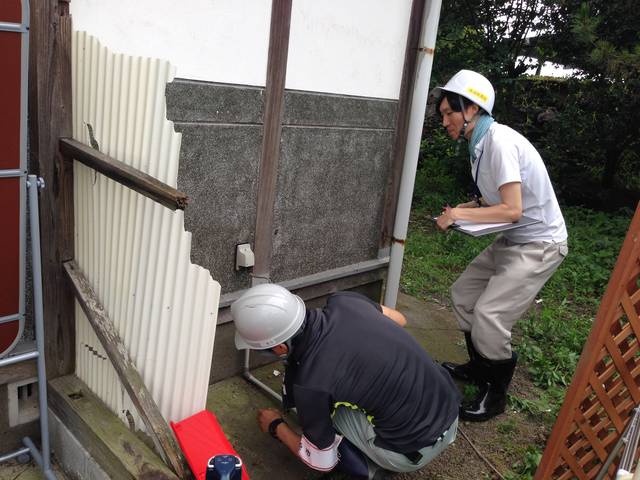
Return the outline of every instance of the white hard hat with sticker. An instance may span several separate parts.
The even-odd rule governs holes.
[[[230,306],[236,328],[235,341],[236,349],[255,349],[259,350],[268,349],[285,342],[295,335],[304,321],[306,310],[304,303],[299,297],[289,292],[286,288],[273,284],[263,284],[252,287]]]
[[[439,94],[443,91],[455,93],[473,102],[491,115],[495,99],[495,91],[490,81],[482,75],[476,72],[468,70],[460,70],[442,87],[436,87],[433,93]]]

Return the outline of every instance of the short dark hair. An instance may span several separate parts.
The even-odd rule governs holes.
[[[452,111],[457,112],[461,112],[463,108],[466,110],[469,105],[475,104],[476,103],[458,94],[453,92],[447,91],[443,91],[438,101],[436,108],[437,114],[441,116],[440,108],[442,101],[446,98]],[[478,105],[480,114],[483,115],[489,115],[483,108]]]
[[[463,107],[465,110],[471,102],[467,99],[463,97],[456,93],[448,91],[443,91],[438,101],[437,106],[438,113],[440,112],[440,108],[443,101],[446,98],[452,111],[457,112],[461,112]],[[462,107],[461,104],[461,100],[462,102]]]

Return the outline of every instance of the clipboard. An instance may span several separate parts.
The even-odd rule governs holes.
[[[465,234],[475,237],[479,237],[485,235],[515,229],[543,222],[540,220],[525,216],[522,216],[517,222],[509,223],[482,223],[466,221],[461,220],[453,224],[450,228]],[[431,218],[435,222],[437,217],[431,217]]]

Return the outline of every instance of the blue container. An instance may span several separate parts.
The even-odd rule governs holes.
[[[242,462],[240,458],[234,455],[217,455],[209,459],[207,466],[206,476],[206,480],[242,480]]]

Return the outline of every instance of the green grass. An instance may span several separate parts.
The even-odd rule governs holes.
[[[536,386],[537,391],[525,398],[509,395],[509,407],[550,426],[555,420],[595,317],[633,213],[627,209],[614,214],[600,212],[578,207],[562,207],[569,234],[569,254],[558,270],[537,296],[537,301],[514,329],[513,344]],[[449,288],[471,260],[493,241],[494,236],[475,238],[453,232],[443,233],[437,230],[429,216],[438,214],[446,203],[453,205],[468,199],[461,186],[468,181],[468,165],[465,152],[452,145],[444,135],[435,135],[423,143],[421,166],[417,173],[412,214],[406,246],[401,288],[406,293],[419,298],[445,305],[450,305]],[[504,477],[509,480],[524,480],[532,478],[541,457],[541,445],[529,445],[516,455],[520,459]],[[513,426],[505,423],[498,426],[498,432],[505,436],[512,434]]]
[[[521,456],[522,460],[513,465],[514,472],[508,472],[505,476],[505,480],[532,480],[542,456],[541,451],[534,447],[527,447]]]
[[[514,408],[536,413],[545,413],[554,419],[561,404],[565,389],[569,385],[583,346],[592,324],[632,216],[632,211],[626,210],[613,215],[577,207],[564,207],[563,211],[569,230],[569,255],[538,296],[535,304],[517,325],[514,337],[514,346],[528,369],[535,384],[544,388],[544,395],[536,402],[510,398]],[[401,287],[404,292],[419,298],[449,305],[449,288],[471,260],[492,241],[493,237],[477,239],[453,232],[444,233],[437,231],[433,223],[428,219],[430,214],[437,213],[445,201],[442,197],[436,194],[421,196],[413,212],[407,240]]]

